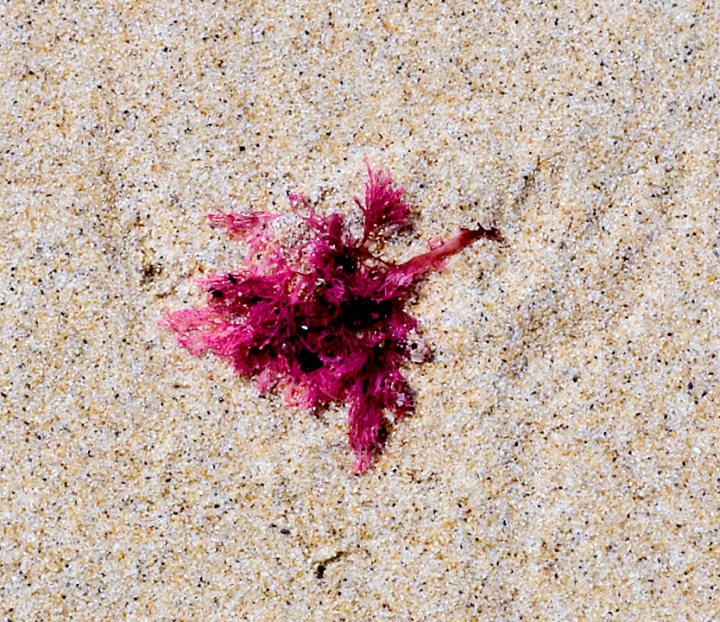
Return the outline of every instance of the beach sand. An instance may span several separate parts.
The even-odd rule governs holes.
[[[712,3],[379,2],[163,2],[11,2],[0,5],[0,611],[1,620],[348,620],[714,620],[720,608],[719,320],[720,14]],[[192,357],[158,323],[164,313],[203,304],[195,278],[239,266],[244,250],[207,221],[213,209],[289,213],[288,192],[303,192],[322,214],[338,211],[357,225],[360,215],[351,198],[363,194],[364,158],[392,173],[412,204],[412,230],[395,235],[383,252],[400,262],[466,226],[499,227],[503,241],[478,240],[425,280],[412,307],[433,359],[404,369],[416,395],[413,415],[394,424],[370,471],[353,477],[344,403],[314,414],[286,407],[281,394],[264,394],[213,356]]]

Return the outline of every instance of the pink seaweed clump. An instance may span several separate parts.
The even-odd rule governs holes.
[[[176,331],[178,343],[195,355],[208,351],[230,362],[238,375],[254,378],[261,393],[283,385],[286,403],[312,409],[335,401],[348,402],[349,441],[356,457],[353,474],[363,473],[371,463],[373,453],[383,443],[383,412],[391,412],[399,419],[411,409],[410,387],[399,369],[412,353],[408,335],[419,323],[403,309],[419,277],[428,270],[441,268],[442,260],[481,237],[499,240],[498,229],[463,229],[457,236],[398,266],[373,255],[369,247],[387,238],[393,229],[407,225],[410,205],[403,201],[404,188],[394,188],[388,171],[373,171],[366,159],[368,174],[364,203],[355,199],[364,216],[364,230],[361,240],[350,235],[340,214],[321,216],[314,211],[301,194],[288,197],[294,210],[300,207],[308,214],[301,216],[311,235],[310,240],[290,250],[269,235],[269,225],[278,215],[263,212],[210,214],[211,224],[224,226],[233,239],[245,241],[249,248],[243,267],[226,274],[212,274],[198,281],[208,294],[206,307],[167,314],[160,323]]]

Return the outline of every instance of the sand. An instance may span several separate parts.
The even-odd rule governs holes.
[[[0,619],[18,622],[33,620],[714,620],[720,607],[718,407],[720,160],[720,14],[713,2],[487,3],[409,2],[7,2],[0,10]],[[425,281],[410,312],[419,319],[433,360],[404,369],[415,392],[415,413],[393,425],[385,448],[367,474],[353,477],[344,403],[315,414],[286,407],[280,394],[264,394],[212,356],[193,357],[157,324],[163,313],[202,304],[195,277],[237,267],[244,252],[205,218],[214,209],[290,211],[287,193],[302,191],[322,213],[337,211],[359,224],[352,197],[363,193],[364,158],[391,171],[413,205],[413,230],[395,235],[384,253],[399,262],[467,226],[497,226],[504,241],[477,241]]]

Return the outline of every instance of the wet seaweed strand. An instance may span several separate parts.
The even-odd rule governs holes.
[[[479,238],[500,239],[498,229],[464,229],[456,236],[397,266],[381,259],[369,250],[407,223],[411,205],[403,201],[404,189],[394,187],[388,171],[374,171],[366,160],[368,175],[364,202],[354,199],[363,212],[364,226],[362,239],[351,236],[340,214],[322,216],[315,212],[302,195],[290,195],[290,202],[311,233],[310,241],[289,250],[270,235],[270,222],[280,216],[266,212],[210,214],[211,224],[224,227],[232,238],[246,243],[249,249],[242,267],[226,274],[215,274],[199,279],[200,286],[208,293],[206,306],[167,314],[160,323],[176,331],[178,343],[196,356],[208,351],[229,362],[239,376],[254,377],[261,393],[282,386],[286,402],[309,410],[335,402],[348,403],[349,442],[356,456],[352,474],[365,472],[385,437],[384,422],[388,413],[401,418],[412,409],[410,389],[400,370],[412,353],[409,335],[417,326],[417,321],[404,310],[418,279],[427,271],[440,268],[444,259]]]

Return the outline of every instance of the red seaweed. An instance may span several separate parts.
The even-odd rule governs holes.
[[[242,267],[223,275],[214,273],[198,281],[207,294],[207,306],[168,314],[160,322],[177,332],[177,342],[196,356],[208,351],[229,362],[238,375],[255,378],[261,392],[283,387],[286,403],[311,410],[335,402],[348,403],[349,442],[356,456],[353,474],[365,472],[385,436],[384,415],[391,412],[399,420],[412,408],[410,388],[400,369],[413,352],[408,336],[419,324],[404,309],[419,277],[429,270],[441,268],[443,259],[481,237],[497,240],[500,236],[498,229],[462,229],[459,235],[400,265],[387,262],[372,253],[369,247],[383,241],[396,229],[407,225],[411,205],[403,201],[404,189],[394,187],[388,171],[373,171],[366,159],[368,175],[364,202],[354,199],[364,214],[363,239],[352,237],[339,214],[324,216],[316,213],[301,194],[288,197],[295,212],[300,215],[312,237],[307,242],[288,249],[270,235],[270,224],[278,215],[264,212],[210,214],[211,224],[224,227],[233,239],[246,242],[248,250]]]

